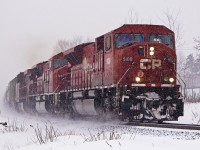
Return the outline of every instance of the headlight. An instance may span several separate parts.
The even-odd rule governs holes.
[[[169,80],[171,83],[174,82],[174,78],[169,78]]]
[[[150,51],[154,51],[155,48],[154,47],[150,47]]]
[[[155,54],[154,53],[152,50],[150,53],[151,56]]]
[[[136,82],[140,82],[141,78],[140,80],[140,77],[137,77],[135,78]]]

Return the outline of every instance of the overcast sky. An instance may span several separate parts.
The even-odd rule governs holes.
[[[15,77],[20,71],[24,71],[37,63],[48,59],[53,54],[53,48],[56,44],[57,40],[62,39],[69,40],[76,36],[81,36],[86,39],[87,38],[93,39],[122,25],[128,21],[130,11],[138,14],[139,19],[139,23],[152,24],[162,24],[161,19],[164,19],[164,14],[167,10],[176,14],[179,12],[178,20],[183,26],[184,38],[186,42],[184,46],[180,50],[181,52],[188,53],[192,50],[194,45],[193,38],[200,36],[200,0],[194,0],[134,0],[75,0],[0,0],[0,65],[1,69],[0,78],[0,92],[1,96],[9,80]]]

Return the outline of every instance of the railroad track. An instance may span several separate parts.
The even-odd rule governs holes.
[[[183,124],[169,123],[164,123],[166,122],[159,124],[155,122],[149,122],[145,123],[145,122],[142,123],[138,121],[133,121],[131,122],[125,123],[124,125],[138,126],[147,127],[152,127],[165,128],[178,129],[193,130],[200,130],[200,125],[187,124]]]

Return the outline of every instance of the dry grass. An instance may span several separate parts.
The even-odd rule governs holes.
[[[109,132],[105,132],[104,130],[100,131],[99,131],[96,133],[91,133],[89,129],[88,132],[89,130],[89,134],[87,135],[81,135],[83,138],[85,143],[86,142],[91,142],[101,140],[107,140],[105,141],[112,140],[118,140],[122,138],[122,134],[118,133],[117,131],[113,130]]]
[[[45,129],[42,128],[37,125],[38,126],[34,128],[33,126],[33,128],[35,132],[36,138],[35,142],[39,142],[39,144],[44,144],[48,142],[52,142],[56,140],[57,140],[58,137],[63,135],[59,130],[54,128],[52,124],[48,125],[47,123],[45,126]]]
[[[27,127],[25,122],[20,123],[16,120],[11,121],[7,120],[9,121],[5,124],[4,123],[5,128],[1,129],[0,132],[4,133],[17,132],[26,132],[27,131]]]
[[[13,150],[14,149],[12,145],[8,144],[6,144],[3,146],[3,150]]]

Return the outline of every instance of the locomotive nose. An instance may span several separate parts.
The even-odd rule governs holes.
[[[175,62],[170,60],[174,60],[173,56],[175,56],[175,55],[174,51],[165,45],[161,43],[146,43],[148,44],[142,46],[138,46],[137,50],[138,54],[138,62],[139,60],[138,68],[139,68],[135,74],[134,81],[138,83],[156,83],[154,84],[161,83],[171,83],[169,84],[175,83],[175,79],[173,73],[175,70]]]
[[[160,78],[161,72],[161,63],[162,65],[161,59],[157,56],[159,53],[154,45],[148,45],[144,46],[139,46],[138,49],[138,55],[140,56],[139,65],[140,70],[138,70],[136,79],[137,78],[136,82],[141,83],[141,82],[146,83],[159,83],[161,82]],[[142,57],[142,51],[144,51]],[[138,80],[140,77],[140,81]]]

